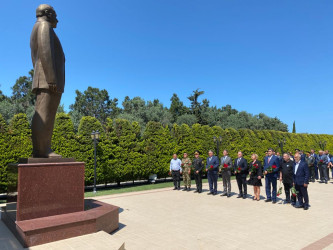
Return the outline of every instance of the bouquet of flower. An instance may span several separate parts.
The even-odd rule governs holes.
[[[235,174],[237,174],[241,172],[241,168],[239,167],[237,167],[236,171],[235,169]]]
[[[323,159],[322,161],[321,159],[318,164],[321,165],[324,163]]]
[[[223,168],[221,169],[226,170],[228,170],[228,166],[230,165],[226,164],[223,164]]]
[[[212,166],[211,164],[209,170],[213,170],[214,166],[213,168],[213,164]]]
[[[293,197],[296,197],[297,196],[297,192],[294,186],[291,188],[291,193]]]
[[[252,173],[256,173],[259,167],[259,165],[257,164],[253,164],[250,171]]]
[[[277,196],[281,195],[282,193],[282,187],[279,187],[277,194]]]

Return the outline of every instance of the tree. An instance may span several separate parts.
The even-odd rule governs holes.
[[[184,105],[182,101],[181,101],[176,93],[174,93],[170,100],[171,102],[170,108],[169,110],[172,116],[172,122],[176,122],[177,118],[180,116],[184,115],[184,114],[188,113],[188,108],[185,106]]]
[[[22,76],[17,79],[16,82],[12,88],[12,94],[11,98],[13,102],[22,105],[22,106],[24,110],[28,109],[28,107],[33,106],[35,102],[35,96],[32,92],[32,80],[34,72],[34,70],[30,70],[28,76]]]
[[[204,91],[199,91],[199,89],[196,89],[191,96],[188,97],[188,98],[191,102],[191,110],[192,114],[194,114],[197,118],[198,122],[201,123],[201,104],[198,100],[199,96],[203,95],[204,93]]]
[[[295,122],[294,120],[293,125],[292,133],[296,133],[296,127]]]
[[[118,99],[115,98],[111,100],[108,93],[105,89],[101,90],[97,88],[87,87],[89,88],[82,93],[78,90],[76,90],[75,104],[70,105],[71,115],[75,110],[76,114],[81,114],[84,116],[90,116],[95,117],[103,123],[105,123],[108,117],[114,118],[119,112],[119,108],[117,107]]]

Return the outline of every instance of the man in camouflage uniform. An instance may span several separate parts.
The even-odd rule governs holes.
[[[190,191],[191,189],[191,167],[192,163],[187,153],[184,153],[183,158],[181,164],[183,171],[183,180],[185,188],[184,187],[183,191]]]

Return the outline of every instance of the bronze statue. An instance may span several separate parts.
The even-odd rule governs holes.
[[[30,40],[31,54],[34,72],[32,89],[36,96],[35,112],[32,121],[32,131],[33,153],[33,157],[41,158],[58,157],[62,157],[52,152],[51,147],[51,141],[56,113],[59,105],[62,94],[64,92],[65,78],[65,56],[60,42],[53,29],[57,27],[58,22],[56,13],[52,6],[45,4],[41,4],[36,10],[36,14],[37,20],[32,31]]]

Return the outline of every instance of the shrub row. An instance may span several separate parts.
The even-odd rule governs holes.
[[[93,142],[90,136],[91,132],[98,130],[101,134],[97,149],[97,183],[104,183],[117,182],[141,179],[147,179],[151,173],[157,174],[159,178],[168,176],[169,163],[173,153],[181,154],[187,151],[191,156],[195,150],[201,151],[204,159],[210,149],[216,150],[216,145],[213,140],[214,136],[223,138],[220,148],[220,157],[224,148],[228,149],[232,158],[236,157],[238,150],[242,150],[245,157],[249,159],[251,153],[257,153],[261,160],[264,156],[264,152],[269,146],[278,149],[278,140],[286,139],[285,151],[292,151],[296,148],[307,150],[311,148],[319,151],[319,141],[327,141],[326,149],[333,150],[333,135],[297,134],[269,130],[225,129],[216,126],[212,127],[195,124],[191,127],[184,124],[180,126],[176,124],[171,127],[165,127],[157,122],[149,122],[143,132],[137,122],[131,123],[125,119],[107,120],[103,126],[96,118],[87,116],[82,118],[79,126],[78,133],[74,133],[74,127],[70,116],[64,113],[58,113],[56,119],[52,141],[52,147],[55,152],[60,154],[64,157],[73,157],[78,161],[86,162],[85,177],[86,185],[93,184],[94,166],[94,151]],[[27,118],[25,114],[16,114],[8,125],[0,114],[0,192],[5,191],[7,183],[6,172],[8,163],[17,162],[19,158],[26,158],[31,156],[32,151],[31,132]]]

